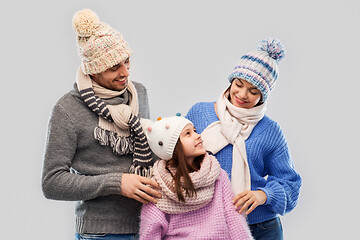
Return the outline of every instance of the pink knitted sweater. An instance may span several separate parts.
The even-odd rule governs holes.
[[[151,203],[144,205],[141,212],[140,235],[140,240],[175,239],[222,239],[226,240],[233,239],[253,239],[244,215],[239,214],[234,208],[231,202],[233,195],[228,177],[225,171],[221,169],[219,177],[215,180],[213,198],[206,205],[195,210],[176,214],[171,214],[163,212],[155,205]],[[174,208],[177,208],[179,203],[174,204]]]

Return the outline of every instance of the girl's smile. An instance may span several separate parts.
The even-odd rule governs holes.
[[[242,105],[243,104],[250,103],[247,101],[242,99],[235,95],[234,96],[237,103]]]

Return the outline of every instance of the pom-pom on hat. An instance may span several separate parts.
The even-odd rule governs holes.
[[[82,60],[82,69],[85,74],[93,74],[100,73],[118,64],[129,57],[132,51],[120,33],[115,30],[105,23],[100,21],[100,20],[96,13],[89,9],[84,9],[75,13],[72,20],[72,25],[77,37],[78,53]]]
[[[236,78],[242,79],[247,81],[256,87],[261,91],[262,95],[262,101],[265,102],[274,86],[279,74],[278,65],[279,61],[284,58],[285,54],[284,46],[278,39],[272,38],[268,38],[261,41],[257,51],[250,52],[241,57],[240,61],[238,62],[233,71],[228,78],[230,83]]]
[[[179,138],[181,132],[186,125],[190,123],[193,124],[189,120],[183,117],[177,116],[173,116],[171,117],[163,118],[160,120],[156,121],[147,128],[145,132],[150,147],[153,152],[160,158],[164,160],[168,160],[172,158],[174,149],[177,142]]]

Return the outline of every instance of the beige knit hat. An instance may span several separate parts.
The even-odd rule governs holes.
[[[77,36],[78,53],[82,60],[82,69],[85,74],[93,74],[100,73],[118,64],[129,57],[132,51],[120,33],[115,30],[105,23],[100,21],[96,13],[89,9],[84,9],[75,13],[72,20],[73,28]]]

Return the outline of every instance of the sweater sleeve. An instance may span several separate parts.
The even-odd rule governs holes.
[[[71,173],[71,162],[76,153],[77,143],[78,136],[74,128],[74,124],[66,112],[58,103],[53,109],[49,122],[46,147],[45,152],[42,176],[42,189],[45,197],[50,199],[75,201],[76,200],[87,200],[102,196],[113,194],[121,194],[121,183],[122,173],[110,173],[93,176],[80,175]]]
[[[274,212],[283,215],[296,207],[299,197],[302,180],[300,176],[296,171],[290,154],[287,142],[279,125],[276,124],[277,133],[272,140],[277,143],[275,149],[265,158],[265,167],[267,170],[267,181],[266,186],[258,188],[266,193],[267,197],[266,205],[270,207]]]
[[[137,91],[139,104],[139,117],[142,118],[149,119],[150,117],[149,103],[148,99],[148,95],[147,90],[144,85],[138,82],[133,81],[133,83]]]
[[[150,204],[144,204],[141,211],[140,227],[139,234],[140,236],[140,240],[158,240],[163,239],[167,232],[168,228],[168,222],[164,213],[153,204],[149,203]]]
[[[243,239],[248,240],[253,239],[252,235],[244,215],[239,213],[234,209],[234,205],[232,204],[232,200],[234,196],[231,187],[230,181],[225,171],[221,169],[221,172],[219,180],[221,181],[223,201],[224,203],[226,222],[229,229],[229,233],[232,239]]]

